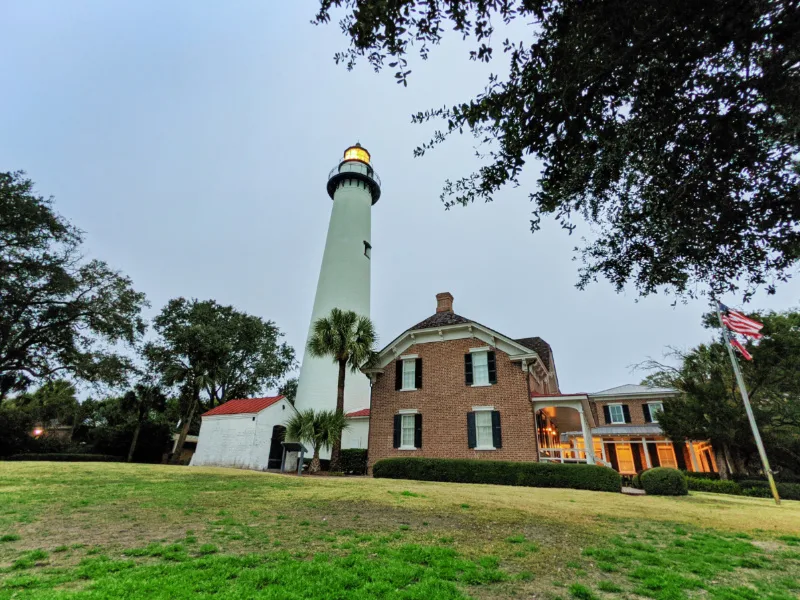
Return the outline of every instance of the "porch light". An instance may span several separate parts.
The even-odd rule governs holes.
[[[43,434],[43,429],[39,428],[35,428],[32,433],[34,437],[37,437]]]
[[[343,161],[355,160],[370,165],[370,153],[358,143],[357,144],[346,149],[344,153]]]

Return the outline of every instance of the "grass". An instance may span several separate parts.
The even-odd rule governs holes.
[[[292,477],[233,470],[90,463],[17,463],[0,464],[0,600],[148,598],[401,598],[405,599],[532,598],[547,600],[649,598],[656,600],[786,600],[797,597],[800,587],[800,503],[787,501],[777,508],[765,499],[694,493],[684,498],[637,497],[570,490],[516,488],[366,479]]]

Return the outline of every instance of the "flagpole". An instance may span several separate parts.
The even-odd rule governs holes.
[[[715,300],[715,306],[717,315],[722,329],[725,342],[731,361],[735,375],[745,408],[752,430],[761,460],[765,472],[767,476],[772,494],[777,505],[780,505],[780,499],[762,440],[756,423],[742,375],[739,368],[738,361],[734,353],[730,340],[728,329],[723,322],[719,306],[719,302]]]

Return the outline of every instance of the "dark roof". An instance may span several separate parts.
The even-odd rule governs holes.
[[[479,323],[461,316],[452,312],[438,312],[410,328],[409,330],[418,330],[453,325],[469,323]],[[550,345],[540,337],[529,337],[513,340],[516,342],[536,352],[541,358],[548,370],[552,368],[552,351]]]
[[[552,368],[552,350],[550,345],[540,337],[528,337],[514,340],[520,344],[535,351],[544,362],[548,370]]]
[[[438,312],[410,328],[410,330],[415,330],[468,323],[475,322],[451,312]]]

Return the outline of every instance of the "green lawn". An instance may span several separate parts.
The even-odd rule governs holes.
[[[411,599],[510,598],[562,599],[625,598],[736,600],[786,600],[800,597],[800,503],[788,501],[776,508],[769,500],[696,493],[687,498],[632,497],[592,492],[384,480],[279,476],[238,470],[90,463],[0,463],[0,599],[213,598],[336,599],[397,598]]]

